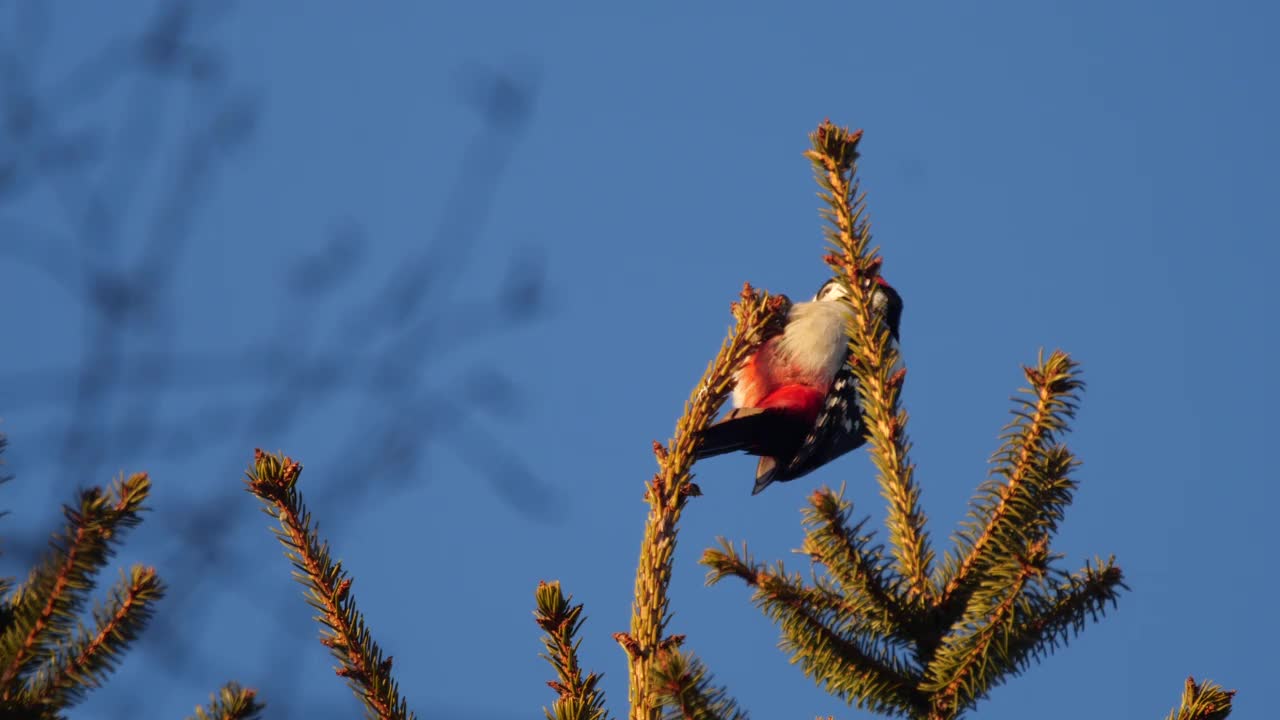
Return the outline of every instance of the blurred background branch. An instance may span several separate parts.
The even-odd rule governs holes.
[[[424,482],[428,453],[445,448],[466,462],[504,504],[534,519],[554,521],[555,493],[491,427],[514,416],[522,396],[498,358],[479,357],[474,347],[527,326],[543,315],[545,280],[542,252],[485,244],[485,221],[500,200],[499,185],[534,110],[538,84],[525,68],[462,67],[456,100],[473,109],[476,120],[436,222],[376,282],[348,283],[353,273],[375,263],[377,245],[358,221],[341,215],[326,221],[332,230],[320,240],[261,237],[252,242],[284,251],[290,258],[284,267],[249,254],[231,260],[255,314],[270,318],[270,330],[227,338],[211,333],[204,345],[187,342],[190,307],[222,300],[194,295],[192,249],[210,235],[200,231],[212,195],[236,179],[237,159],[252,151],[268,97],[236,75],[224,28],[235,4],[195,1],[156,3],[150,17],[127,33],[103,27],[99,46],[79,47],[72,63],[54,54],[52,41],[61,25],[77,21],[70,7],[29,0],[0,4],[8,36],[0,47],[0,266],[5,274],[38,276],[77,304],[79,324],[46,329],[82,349],[68,364],[26,364],[18,351],[0,368],[0,396],[14,443],[13,467],[32,511],[22,534],[6,533],[7,562],[25,566],[45,547],[51,517],[39,511],[74,486],[101,481],[127,459],[192,469],[216,457],[223,468],[257,444],[280,442],[342,401],[346,443],[312,462],[330,479],[359,477],[359,483],[315,484],[313,498],[342,503],[348,517],[370,501]],[[209,611],[209,589],[242,595],[267,616],[298,613],[292,592],[265,598],[236,577],[247,551],[233,543],[249,514],[231,473],[212,491],[200,487],[158,494],[153,523],[161,527],[170,592],[138,651],[174,677],[190,676],[204,683],[202,651],[189,633]],[[260,688],[274,715],[320,717],[346,715],[298,690],[303,677],[287,659],[311,636],[279,629],[250,652],[276,654],[276,678],[238,678]],[[127,691],[108,693],[114,717],[136,717],[144,701]],[[478,263],[492,279],[478,288],[462,285],[463,270]],[[183,478],[157,475],[159,486],[183,487]],[[284,399],[307,398],[297,412]],[[29,341],[10,335],[11,349]]]

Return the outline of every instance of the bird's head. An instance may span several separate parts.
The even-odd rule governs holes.
[[[872,309],[880,313],[894,341],[899,341],[899,329],[904,302],[898,292],[882,278],[878,276],[875,279],[876,287],[872,297]],[[844,285],[836,278],[831,278],[824,283],[814,297],[812,301],[838,301],[848,297],[848,292]]]

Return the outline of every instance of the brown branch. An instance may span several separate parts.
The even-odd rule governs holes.
[[[0,675],[0,687],[4,688],[3,699],[15,697],[14,683],[30,659],[45,632],[52,624],[61,607],[69,605],[74,609],[79,600],[64,597],[80,575],[89,575],[105,562],[110,553],[108,545],[118,527],[136,525],[139,520],[137,513],[150,488],[149,477],[140,473],[118,481],[110,488],[116,502],[106,507],[105,500],[110,497],[97,487],[82,492],[80,510],[64,509],[73,529],[69,533],[63,557],[54,574],[53,583],[43,604],[22,641],[18,643],[8,664]],[[40,574],[39,569],[33,573],[32,580],[21,592],[38,592],[36,581]]]
[[[334,673],[349,680],[358,697],[382,720],[410,720],[414,717],[407,709],[390,674],[392,658],[384,658],[369,634],[350,594],[351,580],[329,559],[327,546],[317,538],[310,524],[310,517],[295,486],[302,466],[287,457],[277,457],[255,450],[255,472],[250,474],[247,483],[248,489],[272,509],[282,528],[277,533],[295,566],[302,571],[304,583],[309,584],[311,604],[323,614],[319,619],[326,629],[321,640],[343,664]]]
[[[806,536],[803,549],[811,558],[827,567],[831,577],[843,587],[846,595],[860,596],[870,601],[871,608],[857,608],[856,612],[862,614],[872,609],[879,612],[886,624],[899,628],[905,633],[919,623],[908,609],[903,607],[898,597],[884,582],[884,571],[879,562],[865,552],[865,544],[856,537],[860,524],[850,529],[847,523],[846,511],[851,507],[843,497],[825,486],[810,495],[810,533]]]
[[[798,575],[788,576],[780,563],[775,569],[755,563],[746,553],[745,545],[741,557],[733,545],[722,539],[720,549],[710,548],[704,552],[702,563],[711,568],[707,582],[714,583],[730,576],[738,577],[753,589],[753,601],[781,627],[785,640],[791,644],[794,662],[802,662],[806,672],[819,683],[826,683],[830,692],[849,694],[866,703],[869,709],[904,714],[928,712],[928,698],[917,689],[918,679],[909,667],[897,662],[881,634],[873,628],[861,625],[862,612],[849,606],[845,599],[820,587],[807,587]],[[833,628],[827,620],[849,621],[844,629]],[[863,692],[870,687],[876,688],[875,694]],[[800,624],[806,632],[795,628]],[[828,662],[838,665],[834,670]]]
[[[545,634],[542,640],[546,652],[542,656],[554,667],[558,679],[546,682],[559,695],[548,717],[560,720],[601,720],[606,717],[603,694],[597,687],[602,676],[593,672],[584,675],[578,657],[579,640],[577,634],[583,622],[583,604],[571,604],[572,597],[563,593],[559,581],[540,582],[535,593],[536,608],[535,621]]]
[[[735,372],[762,340],[766,331],[782,320],[787,302],[784,297],[758,293],[745,284],[740,299],[733,307],[737,324],[686,403],[684,413],[677,423],[674,438],[665,446],[654,443],[659,470],[648,484],[645,498],[650,506],[642,542],[635,584],[635,594],[629,634],[616,636],[627,652],[629,667],[631,720],[657,720],[660,716],[655,690],[651,685],[652,668],[669,619],[669,599],[667,593],[673,565],[678,521],[689,498],[699,493],[691,482],[697,433],[708,426],[732,390]]]
[[[1117,604],[1118,588],[1128,589],[1123,580],[1123,572],[1111,559],[1095,568],[1087,564],[1084,571],[1071,578],[1068,584],[1056,591],[1056,596],[1044,606],[1035,617],[1019,625],[1011,635],[1011,657],[1016,662],[1020,661],[1015,652],[1023,656],[1033,656],[1043,648],[1052,649],[1056,646],[1055,638],[1065,642],[1074,627],[1077,632],[1084,626],[1084,616],[1089,613],[1096,619],[1104,612],[1107,603]]]
[[[855,643],[851,642],[835,632],[807,609],[798,603],[791,606],[796,616],[809,630],[817,635],[819,639],[817,646],[828,649],[839,658],[843,666],[839,680],[846,682],[855,677],[865,684],[878,686],[882,690],[874,696],[854,694],[857,699],[867,703],[874,708],[892,708],[900,712],[922,711],[927,705],[926,696],[919,691],[912,678],[905,676],[866,652]],[[814,669],[814,679],[823,681],[831,687],[835,678],[832,673],[821,674]],[[806,654],[817,655],[810,648]]]
[[[56,671],[56,676],[48,686],[51,692],[63,692],[73,689],[89,667],[97,660],[97,656],[106,648],[109,638],[117,634],[136,613],[141,611],[149,615],[145,608],[149,596],[161,590],[159,579],[154,567],[144,567],[134,571],[136,575],[129,583],[115,611],[107,621],[99,627],[98,631],[82,649],[61,668]]]
[[[324,622],[333,629],[337,643],[344,649],[349,668],[343,675],[353,679],[365,688],[366,695],[381,718],[389,719],[395,717],[391,700],[374,695],[369,680],[377,664],[358,651],[359,645],[356,629],[347,622],[336,599],[340,595],[339,586],[321,581],[321,566],[314,555],[304,551],[303,558],[308,574],[321,589],[321,595],[329,600],[323,604]],[[291,540],[297,546],[303,548],[307,547],[307,534],[296,514],[281,506],[281,520],[287,529]]]
[[[951,580],[947,583],[937,599],[937,606],[944,607],[950,603],[958,590],[968,582],[983,551],[993,538],[997,527],[1008,511],[1010,499],[1020,488],[1032,464],[1045,433],[1045,421],[1048,415],[1048,400],[1050,396],[1047,388],[1039,388],[1036,409],[1024,433],[1020,455],[1006,483],[1001,485],[998,502],[985,526]]]
[[[948,616],[953,617],[962,609],[948,607],[957,602],[961,590],[970,584],[984,554],[1011,510],[1011,500],[1021,490],[1043,449],[1045,443],[1061,423],[1056,414],[1065,407],[1068,413],[1073,412],[1069,396],[1082,385],[1074,374],[1075,364],[1065,353],[1056,350],[1048,360],[1039,362],[1035,368],[1024,367],[1024,373],[1036,397],[1034,410],[1030,416],[1015,410],[1018,419],[1006,428],[1006,432],[1021,424],[1020,431],[1011,437],[1018,447],[1018,455],[1011,468],[1004,471],[1007,480],[999,486],[998,499],[983,528],[954,574],[941,591],[936,601],[936,607],[950,611]]]
[[[990,612],[983,625],[976,635],[976,641],[950,681],[932,696],[933,707],[929,720],[950,720],[958,714],[962,706],[961,693],[972,680],[972,676],[976,669],[985,664],[991,645],[1014,614],[1017,602],[1030,579],[1044,575],[1043,561],[1048,557],[1048,537],[1041,537],[1028,548],[1027,557],[1020,559],[1020,568],[1006,591],[1006,597]],[[966,698],[965,703],[973,698]]]
[[[85,525],[83,516],[75,513],[74,518],[76,525],[74,540],[69,546],[63,562],[59,567],[52,591],[34,623],[3,672],[0,676],[0,686],[5,687],[3,699],[9,699],[14,696],[12,684],[31,654],[37,639],[47,626],[59,602],[69,583],[70,576],[75,567],[77,556],[91,531]]]
[[[1166,720],[1224,720],[1229,716],[1236,691],[1224,689],[1212,681],[1196,682],[1193,677],[1188,677],[1185,682],[1184,691],[1179,708],[1169,714]]]
[[[923,607],[931,597],[930,575],[933,556],[925,526],[925,516],[919,505],[919,489],[913,480],[914,467],[908,456],[910,445],[905,432],[908,414],[899,407],[903,373],[894,370],[901,358],[873,306],[872,299],[882,259],[870,246],[870,225],[865,216],[865,199],[856,180],[858,149],[862,131],[849,132],[826,121],[812,134],[813,148],[807,152],[829,208],[822,213],[832,224],[826,237],[836,250],[825,259],[847,286],[853,312],[849,321],[851,360],[859,384],[871,455],[879,471],[878,481],[889,504],[887,521],[897,569],[906,581],[907,597]]]
[[[188,718],[188,720],[252,720],[260,718],[264,705],[256,699],[257,692],[250,688],[245,688],[232,681],[211,696],[210,704],[206,707],[197,707],[195,715]]]
[[[673,711],[678,710],[681,720],[746,720],[746,715],[724,688],[715,686],[711,674],[704,664],[693,654],[681,651],[672,646],[665,646],[659,649],[651,682],[667,718],[677,717]]]

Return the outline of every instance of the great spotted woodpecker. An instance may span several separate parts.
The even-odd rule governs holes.
[[[857,382],[848,363],[849,350],[846,320],[851,309],[845,301],[848,292],[835,278],[826,282],[811,301],[792,304],[781,331],[764,342],[737,372],[733,400],[734,409],[701,433],[695,456],[697,460],[740,450],[759,457],[753,496],[772,483],[794,480],[866,443]],[[903,304],[898,292],[877,276],[871,304],[887,328],[893,342],[897,342]]]

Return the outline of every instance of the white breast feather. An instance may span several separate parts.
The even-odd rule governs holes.
[[[846,320],[851,311],[844,302],[832,300],[796,303],[791,309],[784,334],[778,339],[777,352],[778,365],[797,376],[792,380],[823,387],[830,383],[844,361],[848,340],[846,333]]]

